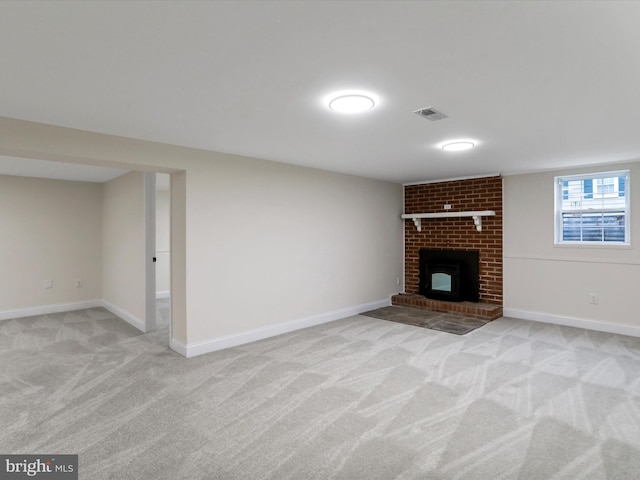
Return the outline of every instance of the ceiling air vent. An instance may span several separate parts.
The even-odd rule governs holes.
[[[418,115],[429,120],[434,121],[440,120],[449,117],[443,113],[438,111],[431,107],[423,108],[412,112]]]

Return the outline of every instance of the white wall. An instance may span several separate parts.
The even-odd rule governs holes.
[[[640,321],[634,307],[637,285],[640,280],[640,257],[638,253],[640,243],[640,162],[631,164],[567,170],[505,177],[504,190],[504,283],[505,315],[570,324],[625,333],[640,333]],[[631,247],[618,247],[554,245],[554,176],[624,169],[630,169],[631,231]],[[590,294],[597,294],[598,305],[590,304]],[[623,329],[615,329],[618,324]]]
[[[200,164],[187,171],[187,243],[188,337],[191,344],[244,331],[262,328],[282,322],[292,321],[386,299],[399,290],[395,280],[402,275],[402,189],[400,185],[246,158],[217,155],[215,163]]]
[[[142,172],[131,172],[104,184],[103,193],[102,226],[103,240],[102,244],[103,284],[102,297],[107,307],[141,330],[145,330],[145,272],[144,268],[145,248],[144,197],[144,176]]]
[[[101,297],[102,282],[101,261],[102,237],[101,209],[102,201],[102,184],[8,176],[0,176],[0,264],[3,272],[0,276],[0,316],[6,318],[38,313],[37,307],[61,305],[71,308],[88,301],[98,301]],[[46,280],[53,280],[53,288],[44,289]],[[82,280],[82,288],[75,287],[77,279]]]
[[[0,118],[0,154],[112,166],[172,173],[171,203],[172,348],[187,354],[201,353],[226,346],[360,311],[389,300],[390,295],[399,291],[395,280],[402,275],[403,246],[401,213],[403,200],[401,185],[291,166],[243,157],[117,137],[5,118]]]
[[[156,265],[156,293],[163,296],[169,293],[170,289],[170,194],[169,190],[159,189],[156,192],[156,256],[157,260]]]

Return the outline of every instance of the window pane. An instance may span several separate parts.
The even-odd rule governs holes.
[[[563,216],[563,232],[562,241],[581,241],[581,215],[565,214]]]
[[[625,238],[625,228],[624,221],[625,223],[624,215],[619,215],[612,214],[603,216],[604,230],[604,240],[607,241],[620,242],[624,242]]]
[[[586,241],[597,242],[603,240],[602,230],[601,228],[585,227],[582,230],[582,241]]]
[[[624,227],[617,227],[615,228],[604,228],[604,241],[609,242],[625,242],[625,234]]]
[[[612,213],[562,214],[562,241],[570,241],[625,242],[625,233],[624,216],[623,212],[616,212]]]

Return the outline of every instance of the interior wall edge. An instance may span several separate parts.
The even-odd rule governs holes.
[[[141,319],[130,313],[120,308],[106,300],[102,300],[102,306],[113,314],[125,321],[145,334],[145,319]]]

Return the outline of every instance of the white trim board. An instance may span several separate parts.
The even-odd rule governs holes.
[[[580,328],[590,330],[636,337],[640,337],[640,326],[625,325],[578,318],[561,316],[535,312],[504,308],[503,316],[512,318],[552,324]]]
[[[104,306],[102,300],[92,300],[88,301],[38,306],[11,310],[0,312],[0,320],[6,320],[25,317],[58,313],[83,309],[100,307]]]
[[[239,333],[185,345],[172,339],[170,345],[173,350],[189,358],[249,343],[267,338],[318,325],[390,305],[390,298],[358,305],[299,319],[280,323]]]
[[[156,306],[156,195],[156,172],[143,172],[143,179],[144,243],[144,273],[145,309],[144,326],[143,331],[153,331],[157,329]]]
[[[409,186],[429,184],[449,182],[456,181],[477,179],[495,177],[501,176],[501,173],[493,173],[489,174],[475,175],[449,178],[420,181],[418,182],[403,183],[402,186]]]

